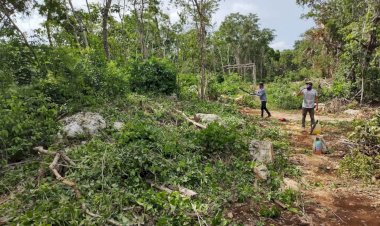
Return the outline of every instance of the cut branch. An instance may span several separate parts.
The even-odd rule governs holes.
[[[185,120],[202,129],[204,129],[208,127],[195,121],[186,116],[187,115],[183,113],[183,112],[176,109],[173,110],[180,114],[185,118]]]
[[[191,198],[196,196],[197,194],[195,191],[188,189],[184,187],[180,186],[174,187],[176,186],[169,185],[166,187],[162,185],[159,185],[150,180],[146,180],[147,183],[151,186],[161,191],[164,191],[170,194],[171,193],[175,191],[177,191],[179,192],[181,197],[186,197]]]
[[[59,162],[61,158],[71,164],[74,162],[70,159],[64,154],[59,152],[53,153],[46,150],[42,147],[38,146],[40,147],[36,147],[33,149],[37,151],[40,153],[50,155],[54,155],[54,158],[52,162],[49,166],[50,170],[52,171],[56,178],[58,180],[64,184],[70,187],[75,193],[77,199],[80,199],[82,195],[81,194],[80,190],[77,188],[76,183],[70,180],[66,179],[58,172],[58,168]],[[93,217],[96,218],[101,218],[101,216],[92,212],[89,210],[84,202],[82,202],[81,205],[82,210],[88,215]],[[106,222],[112,225],[119,226],[123,225],[122,224],[112,219],[106,219]]]

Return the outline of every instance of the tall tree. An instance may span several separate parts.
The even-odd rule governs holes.
[[[72,12],[77,25],[79,26],[79,29],[82,35],[82,37],[85,47],[88,48],[89,46],[87,35],[86,29],[82,20],[80,16],[78,15],[77,14],[75,10],[71,0],[68,0],[68,2],[70,6]]]
[[[206,36],[207,38],[207,29],[211,24],[212,14],[217,10],[220,0],[175,0],[177,5],[183,8],[183,12],[191,15],[196,27],[198,39],[199,49],[199,59],[201,79],[200,80],[200,99],[206,99],[206,87],[207,83],[206,74],[206,59],[207,41]]]
[[[105,53],[107,60],[110,60],[110,53],[108,39],[108,31],[107,29],[109,12],[111,7],[112,0],[106,0],[105,5],[103,9],[102,18],[102,29],[103,45]]]
[[[365,98],[364,94],[367,89],[369,99],[376,98],[380,94],[378,87],[380,84],[380,80],[377,75],[380,73],[379,62],[380,58],[378,53],[380,45],[379,41],[380,35],[380,1],[376,0],[318,0],[297,0],[298,4],[310,6],[311,11],[305,16],[313,18],[318,26],[324,44],[327,48],[332,50],[335,57],[339,58],[338,67],[346,70],[346,78],[352,85],[352,94],[360,92],[360,102],[363,103]],[[380,101],[378,97],[376,101]]]

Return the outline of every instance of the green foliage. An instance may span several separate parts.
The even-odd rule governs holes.
[[[358,150],[354,150],[352,154],[346,155],[340,163],[340,167],[339,169],[340,173],[345,173],[347,172],[350,177],[364,179],[368,180],[373,175],[375,168],[376,165],[374,160],[372,157],[364,155]]]
[[[377,112],[372,119],[365,121],[361,121],[357,122],[354,131],[350,135],[350,139],[359,145],[353,152],[345,156],[343,160],[340,163],[341,166],[340,171],[342,173],[347,172],[349,176],[356,178],[367,179],[367,180],[379,170],[380,170],[380,154],[379,156],[380,148],[380,113]]]
[[[147,60],[142,61],[137,59],[131,63],[130,76],[129,80],[131,89],[132,91],[145,92],[154,92],[166,94],[171,94],[177,91],[176,76],[175,70],[168,60],[156,58],[152,58]]]
[[[373,117],[372,119],[365,121],[358,122],[356,128],[355,126],[354,132],[350,134],[350,139],[357,143],[361,144],[361,145],[370,149],[376,149],[374,148],[380,149],[378,146],[380,145],[380,112],[377,112]]]
[[[286,79],[279,79],[274,83],[268,84],[266,87],[266,91],[269,98],[268,102],[273,102],[275,106],[281,109],[299,109],[302,103],[302,98],[296,95],[299,91],[300,87],[297,83],[293,83]]]
[[[57,113],[57,105],[51,103],[47,97],[35,90],[35,87],[20,88],[14,87],[10,88],[4,93],[0,93],[0,149],[2,150],[0,154],[1,158],[10,161],[18,161],[27,158],[33,154],[32,148],[37,145],[48,145],[52,143],[53,137],[58,132],[58,125],[56,121]]]
[[[208,124],[207,128],[200,131],[197,136],[197,143],[201,146],[204,153],[210,155],[216,154],[236,152],[241,149],[239,138],[236,128],[232,127],[228,127],[221,125],[216,122]]]
[[[41,90],[55,102],[59,104],[65,104],[75,102],[93,103],[96,101],[94,96],[109,98],[113,98],[119,96],[123,96],[128,88],[126,72],[125,68],[119,66],[114,62],[110,62],[106,63],[104,59],[99,58],[96,51],[90,51],[78,52],[77,50],[67,49],[56,49],[51,52],[51,56],[49,64],[50,69],[45,79],[40,80]]]
[[[186,100],[196,100],[198,96],[198,80],[196,75],[194,74],[179,74],[178,79],[179,88],[180,92],[179,92],[181,99]]]
[[[274,207],[262,207],[259,212],[260,214],[260,216],[270,218],[276,218],[280,217],[281,213],[281,212],[277,207],[273,206]]]
[[[222,95],[233,96],[239,93],[240,89],[239,88],[243,87],[245,83],[243,82],[242,78],[237,75],[238,74],[224,75],[219,74],[215,76],[212,76],[208,84],[208,95],[210,99],[216,100]]]

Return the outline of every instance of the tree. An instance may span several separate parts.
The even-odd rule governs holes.
[[[108,32],[107,28],[108,20],[108,16],[110,9],[112,1],[113,0],[106,0],[106,1],[102,14],[102,29],[103,45],[105,53],[106,59],[109,60],[110,60],[110,53],[108,39]]]
[[[360,102],[363,103],[365,98],[364,94],[367,88],[368,95],[368,100],[375,98],[380,94],[378,87],[380,83],[378,76],[375,75],[380,72],[379,65],[379,56],[380,20],[380,2],[377,0],[366,0],[352,1],[334,0],[330,1],[324,0],[297,0],[298,4],[310,6],[311,12],[305,16],[313,18],[316,22],[322,42],[333,56],[339,58],[338,67],[346,71],[346,78],[352,85],[352,94],[360,93]]]
[[[183,13],[191,15],[194,21],[197,32],[199,48],[199,59],[201,79],[200,80],[200,99],[205,99],[206,97],[206,64],[207,34],[207,27],[211,25],[211,19],[212,15],[218,7],[219,1],[221,0],[175,0],[177,5],[183,8]]]
[[[230,64],[231,58],[233,59],[235,64],[256,63],[262,77],[263,77],[265,65],[264,66],[267,52],[271,50],[269,44],[274,38],[273,30],[264,28],[265,29],[260,29],[258,22],[259,20],[256,14],[243,15],[239,13],[233,13],[225,17],[219,29],[215,34],[215,40],[219,40],[215,44],[220,51],[223,49],[225,53],[227,62],[224,63]]]

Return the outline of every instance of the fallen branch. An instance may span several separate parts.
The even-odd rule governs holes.
[[[146,180],[147,183],[153,187],[159,190],[164,191],[170,194],[171,193],[175,191],[177,191],[179,192],[181,197],[186,197],[191,198],[197,195],[198,194],[194,191],[181,186],[177,186],[177,187],[170,185],[167,186],[167,187],[160,185],[157,184],[150,180]]]
[[[185,120],[202,129],[204,129],[208,127],[195,121],[186,116],[186,114],[181,111],[180,111],[176,109],[173,110],[180,114],[185,118]]]
[[[59,161],[61,158],[71,164],[75,165],[75,163],[63,153],[59,152],[54,153],[46,150],[42,147],[37,147],[33,149],[37,151],[40,153],[50,155],[54,155],[54,158],[52,162],[49,166],[49,168],[53,173],[56,177],[56,179],[60,181],[64,184],[70,187],[75,193],[77,199],[80,199],[82,195],[80,191],[77,187],[75,182],[68,180],[61,176],[61,175],[58,171],[57,165],[58,166],[59,165]],[[96,218],[101,218],[101,216],[92,212],[87,208],[85,203],[83,202],[82,201],[81,206],[82,210],[88,215],[93,217]],[[117,226],[121,226],[121,223],[118,222],[112,219],[106,219],[106,222],[113,225]]]
[[[187,188],[183,187],[179,185],[178,185],[176,189],[174,186],[170,185],[168,185],[169,188],[174,190],[178,190],[181,194],[190,198],[194,197],[198,194],[196,192]]]

